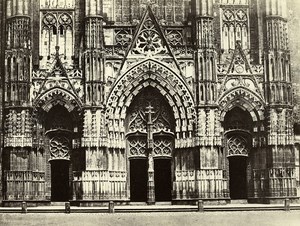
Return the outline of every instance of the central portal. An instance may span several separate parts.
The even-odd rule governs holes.
[[[148,87],[136,96],[127,111],[126,124],[127,151],[130,165],[130,200],[133,201],[147,202],[149,204],[159,201],[171,201],[172,185],[172,179],[171,174],[172,152],[174,148],[174,141],[175,121],[172,109],[166,100],[156,88]]]
[[[155,159],[154,162],[154,169],[155,193],[155,197],[156,201],[171,201],[172,182],[171,179],[171,159]]]
[[[69,161],[63,160],[52,160],[51,163],[51,201],[59,201],[57,202],[64,201],[68,201],[69,199]]]

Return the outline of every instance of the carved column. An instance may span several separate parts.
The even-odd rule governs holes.
[[[221,144],[219,129],[219,112],[218,107],[216,104],[217,85],[216,78],[216,53],[214,43],[214,27],[213,4],[213,0],[206,0],[204,1],[196,0],[193,1],[194,25],[195,43],[196,49],[195,53],[196,67],[196,96],[195,98],[197,102],[197,144],[196,142],[199,152],[200,168],[196,175],[196,184],[199,197],[214,198],[217,194],[221,194],[226,188],[218,187],[216,193],[213,189],[205,189],[210,186],[204,182],[207,175],[213,174],[212,179],[216,183],[219,172],[213,169],[220,169],[222,172],[222,167],[218,163],[218,158],[219,148]],[[207,183],[211,177],[207,177]]]
[[[9,199],[25,199],[32,198],[34,188],[32,184],[32,180],[33,172],[32,163],[29,158],[29,153],[32,147],[32,120],[31,116],[32,110],[30,100],[30,87],[32,64],[32,51],[31,47],[32,39],[31,30],[32,28],[31,1],[26,0],[18,1],[6,0],[6,30],[5,69],[4,94],[5,92],[4,102],[6,107],[5,112],[5,123],[6,131],[4,135],[5,159],[8,170],[3,178],[12,186],[7,186],[6,194],[13,192],[12,190],[17,189],[24,195],[21,196],[10,196]],[[20,167],[19,159],[22,155],[25,160]],[[18,180],[24,181],[22,186],[17,180]]]
[[[265,32],[265,44],[264,48],[265,64],[265,96],[268,106],[268,142],[266,180],[265,194],[269,202],[274,202],[276,198],[291,197],[296,197],[295,177],[294,142],[293,137],[292,114],[293,103],[290,64],[290,56],[288,44],[287,23],[287,8],[285,0],[276,2],[277,4],[270,0],[265,0],[263,6],[266,12],[264,20]]]
[[[84,147],[86,159],[86,171],[82,172],[83,187],[87,188],[86,193],[84,190],[83,199],[103,199],[109,197],[115,198],[120,198],[121,194],[110,189],[112,184],[104,175],[111,176],[108,178],[114,178],[114,176],[118,176],[115,170],[110,163],[115,162],[118,155],[114,154],[119,150],[112,149],[108,150],[106,138],[105,115],[104,102],[105,104],[105,86],[103,48],[103,5],[102,0],[85,0],[85,23],[84,48],[82,54],[82,65],[85,77],[85,106],[83,112],[83,116],[84,120],[83,125],[83,130],[82,147]],[[92,183],[97,184],[102,183],[101,194],[99,185],[91,187]]]
[[[154,204],[155,202],[155,192],[154,173],[154,168],[153,149],[153,124],[152,120],[153,108],[150,104],[147,108],[146,106],[146,114],[148,114],[147,131],[147,138],[148,158],[148,176],[147,195],[147,203],[150,204]]]
[[[4,75],[5,71],[5,67],[4,62],[5,56],[4,52],[5,46],[5,21],[3,17],[4,17],[5,7],[4,1],[0,1],[0,27],[3,28],[0,32],[0,75]],[[0,99],[1,101],[0,108],[0,156],[1,156],[0,161],[0,178],[3,178],[2,176],[3,174],[3,165],[2,161],[3,161],[2,155],[3,151],[3,133],[4,135],[3,126],[3,115],[4,105],[3,101],[4,93],[5,92],[3,84],[4,84],[4,77],[5,76],[1,76],[0,83]],[[1,179],[0,182],[0,205],[3,199],[3,180]]]

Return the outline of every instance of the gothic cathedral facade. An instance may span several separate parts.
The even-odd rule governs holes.
[[[122,203],[135,202],[155,203],[159,202],[188,203],[200,199],[211,202],[227,203],[236,198],[258,203],[276,203],[287,197],[296,202],[299,196],[299,153],[295,147],[293,123],[293,97],[287,27],[287,9],[285,0],[61,0],[7,0],[0,2],[1,30],[1,105],[0,109],[1,131],[0,197],[3,205],[12,205],[21,201],[44,204],[56,201],[69,201],[82,205],[95,205],[110,200]]]

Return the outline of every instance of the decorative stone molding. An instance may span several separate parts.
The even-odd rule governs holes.
[[[82,102],[73,94],[67,90],[60,88],[54,88],[47,91],[43,94],[35,101],[34,105],[37,109],[37,107],[41,107],[44,111],[48,112],[53,106],[57,104],[61,104],[63,106],[70,112],[75,109],[80,109],[82,106]]]
[[[62,136],[54,136],[50,141],[50,147],[51,159],[69,159],[69,141],[66,137]]]
[[[237,87],[233,89],[232,89],[228,92],[225,93],[220,97],[218,102],[221,110],[221,113],[220,120],[223,121],[226,113],[227,112],[233,108],[237,106],[238,106],[245,110],[249,111],[252,118],[253,122],[264,120],[264,109],[265,105],[263,100],[259,95],[248,89],[243,87]]]
[[[119,133],[122,138],[124,135],[124,121],[127,110],[133,99],[140,91],[149,86],[157,89],[166,99],[173,111],[176,123],[175,131],[176,131],[176,139],[185,139],[192,138],[192,134],[195,117],[194,107],[195,105],[192,95],[184,80],[171,70],[161,63],[151,59],[146,59],[131,68],[121,76],[115,83],[107,99],[107,105],[106,117],[109,123],[108,128],[110,134],[114,136],[110,138],[116,140],[115,133]],[[188,146],[191,145],[189,141],[184,143]]]

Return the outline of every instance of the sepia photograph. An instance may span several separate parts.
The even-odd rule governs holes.
[[[141,225],[210,226],[216,225],[235,226],[300,226],[300,0],[0,0],[0,225],[12,226],[19,225],[33,226],[38,225],[73,226],[112,225],[137,226]]]

